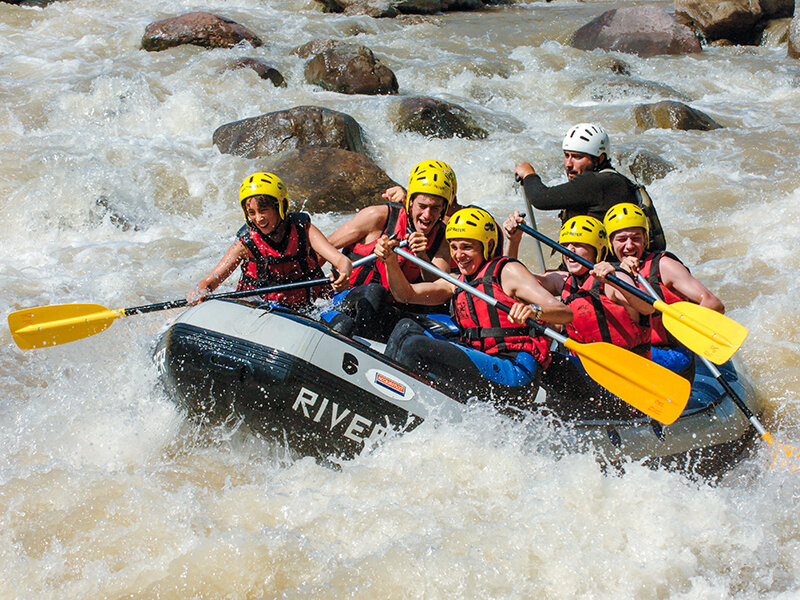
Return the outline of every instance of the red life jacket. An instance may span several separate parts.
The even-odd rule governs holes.
[[[547,340],[541,337],[532,337],[530,328],[511,321],[506,313],[491,306],[479,298],[459,288],[453,296],[451,313],[460,330],[461,342],[490,355],[511,351],[522,351],[531,353],[544,369],[549,365],[551,359]],[[510,306],[517,302],[504,292],[501,285],[501,271],[506,264],[519,261],[506,256],[500,256],[484,262],[472,276],[466,277],[462,274],[458,278],[491,297]]]
[[[562,301],[572,309],[574,314],[573,321],[566,326],[569,337],[581,343],[606,342],[632,351],[643,356],[650,357],[650,329],[648,316],[642,316],[639,323],[635,322],[624,307],[614,302],[606,296],[603,282],[587,273],[583,284],[579,285],[574,275],[570,274],[566,279],[561,296]]]
[[[662,281],[660,273],[660,261],[665,256],[681,262],[676,256],[668,252],[651,253],[642,259],[640,271],[664,302],[668,304],[688,300],[667,287]],[[650,317],[651,329],[651,344],[659,346],[674,346],[678,344],[677,340],[664,328],[662,313],[656,310]]]
[[[409,222],[405,208],[398,203],[388,202],[389,213],[381,235],[396,235],[396,239],[401,240],[405,239],[414,231],[413,224]],[[389,290],[388,279],[383,261],[377,260],[369,264],[354,268],[350,280],[352,287],[372,282],[380,284]],[[431,260],[444,239],[445,229],[440,220],[433,228],[427,239],[427,246],[426,253]],[[372,255],[377,239],[369,243],[357,243],[345,249],[344,253],[353,261]],[[421,268],[398,255],[399,263],[404,274],[409,282],[414,283],[421,279]]]
[[[236,290],[245,290],[300,281],[306,281],[324,277],[317,257],[310,245],[308,234],[311,218],[305,213],[289,213],[286,220],[287,226],[283,239],[277,243],[262,235],[258,230],[243,226],[236,235],[248,251],[248,255],[241,265],[242,273]],[[332,289],[327,283],[316,287],[270,293],[264,296],[265,300],[276,302],[291,307],[297,307],[312,303],[315,298],[328,298],[332,296]]]

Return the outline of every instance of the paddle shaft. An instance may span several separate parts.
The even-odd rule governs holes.
[[[203,300],[250,297],[249,296],[286,291],[330,283],[330,278],[321,278],[313,280],[301,281],[267,287],[206,295]],[[122,315],[128,316],[182,307],[188,305],[188,300],[182,299],[122,309]],[[376,254],[371,254],[352,263],[354,267],[362,266],[374,262],[377,258]],[[401,246],[407,245],[407,240],[402,240]]]
[[[769,434],[760,422],[756,416],[749,408],[740,396],[736,392],[722,374],[713,362],[701,355],[696,354],[724,389],[729,396],[748,419],[756,430],[762,437]],[[638,280],[653,298],[658,298],[658,294],[646,278],[640,272],[637,275]]]
[[[690,386],[688,381],[658,365],[627,350],[605,343],[580,344],[530,318],[525,322],[536,331],[561,343],[579,356],[588,376],[615,395],[644,413],[665,424],[670,424],[676,420],[685,407],[689,397]],[[396,250],[400,255],[421,268],[437,275],[446,281],[479,298],[491,306],[507,312],[512,308],[404,250]]]
[[[522,178],[517,175],[515,179],[522,189],[522,193],[527,209],[528,214],[530,215],[531,225],[533,229],[537,229],[533,208],[530,201],[524,191],[524,187],[522,182]],[[546,268],[544,256],[541,245],[541,241],[537,240],[536,249],[537,247],[537,256],[541,272],[545,272]]]

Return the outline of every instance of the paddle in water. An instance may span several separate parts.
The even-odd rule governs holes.
[[[699,356],[700,359],[725,390],[734,403],[744,414],[763,440],[773,447],[773,465],[790,466],[790,460],[793,464],[792,470],[800,469],[798,462],[800,458],[800,452],[797,448],[776,441],[733,388],[714,364],[703,356]],[[637,279],[654,300],[658,298],[658,294],[642,274],[638,272]]]
[[[745,340],[748,330],[737,322],[722,314],[705,307],[688,302],[680,302],[668,304],[661,300],[652,298],[637,288],[610,274],[607,278],[617,286],[651,305],[662,313],[664,325],[669,332],[691,350],[717,364],[722,364],[731,358]],[[534,229],[521,223],[517,226],[523,231],[589,269],[593,268],[594,264]]]
[[[667,425],[673,423],[684,410],[690,394],[690,383],[685,379],[657,364],[618,346],[602,342],[584,344],[568,338],[529,318],[527,324],[543,334],[561,343],[579,357],[589,377],[621,399],[656,420]],[[405,250],[395,248],[396,252],[411,262],[475,296],[492,306],[509,313],[511,308]]]
[[[110,309],[99,304],[81,303],[41,306],[16,311],[8,315],[9,327],[13,338],[18,347],[25,350],[64,344],[91,336],[104,331],[118,318],[187,306],[189,302],[185,299],[178,299],[159,303],[128,308]],[[267,287],[206,295],[204,300],[240,298],[306,288],[331,282],[327,277],[313,280],[295,282]],[[378,258],[372,254],[353,263],[354,267],[374,262]],[[405,240],[400,245],[408,244]]]

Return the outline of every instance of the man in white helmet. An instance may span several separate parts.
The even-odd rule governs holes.
[[[569,182],[551,187],[546,187],[530,163],[524,162],[517,165],[514,172],[516,179],[522,183],[526,197],[536,210],[560,210],[562,224],[576,216],[591,216],[601,221],[609,208],[618,203],[627,202],[637,204],[637,185],[612,168],[609,158],[609,137],[600,125],[589,123],[579,123],[568,131],[563,141],[564,166]]]

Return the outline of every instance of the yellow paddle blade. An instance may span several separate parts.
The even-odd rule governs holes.
[[[774,453],[773,457],[772,466],[775,467],[785,468],[792,472],[800,472],[800,451],[796,448],[792,446],[775,441],[770,432],[764,432],[761,436],[773,449]]]
[[[680,302],[669,304],[657,299],[652,305],[663,314],[663,322],[666,329],[689,349],[717,364],[722,364],[728,361],[743,343],[748,334],[747,329],[727,316],[705,307],[688,302]]]
[[[688,380],[649,360],[620,347],[604,342],[583,344],[567,338],[565,345],[579,356],[588,375],[606,389],[645,414],[666,425],[673,423],[685,409],[692,387]]]
[[[19,347],[24,350],[67,343],[93,335],[107,329],[116,318],[125,316],[124,310],[112,310],[97,304],[76,304],[50,305],[25,309],[8,314],[8,323],[14,340]]]

